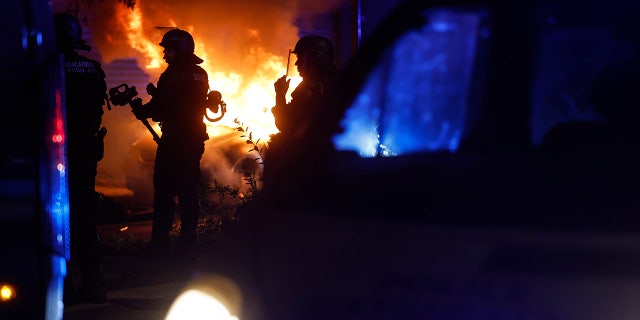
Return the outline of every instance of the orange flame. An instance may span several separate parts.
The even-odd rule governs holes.
[[[119,15],[119,22],[124,30],[126,31],[127,41],[130,46],[143,54],[146,58],[148,62],[144,67],[148,69],[157,69],[161,67],[163,59],[162,58],[162,52],[157,50],[157,44],[152,42],[146,37],[142,31],[142,23],[143,19],[141,10],[137,6],[128,13]]]
[[[222,93],[223,99],[227,105],[227,113],[220,121],[213,123],[203,120],[207,125],[207,130],[211,138],[216,136],[216,126],[221,125],[231,127],[237,127],[236,120],[251,132],[254,141],[268,142],[271,135],[278,132],[271,110],[275,100],[275,93],[273,87],[273,82],[288,70],[287,62],[283,61],[285,57],[267,52],[261,47],[250,48],[247,59],[255,59],[261,62],[250,79],[238,72],[226,72],[217,71],[208,61],[216,61],[216,58],[209,58],[206,42],[194,32],[193,27],[189,26],[185,30],[189,31],[194,38],[195,45],[195,54],[205,61],[200,65],[208,72],[210,90],[216,90]],[[142,55],[146,61],[145,68],[151,70],[160,68],[164,63],[162,56],[162,49],[158,44],[147,37],[143,27],[144,18],[140,9],[136,8],[132,10],[121,9],[119,22],[127,34],[128,44]],[[302,81],[296,72],[288,72],[293,73],[289,93]],[[217,116],[209,114],[212,119]],[[255,30],[248,30],[249,32],[258,32]]]

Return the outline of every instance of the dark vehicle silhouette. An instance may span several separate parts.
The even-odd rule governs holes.
[[[344,131],[321,139],[332,139],[337,150],[320,178],[301,182],[295,197],[269,191],[241,211],[241,219],[227,229],[206,261],[207,271],[233,281],[242,297],[229,305],[232,314],[249,319],[567,319],[628,318],[634,308],[620,297],[639,293],[620,283],[634,283],[638,273],[638,201],[634,200],[639,176],[637,146],[628,144],[606,153],[589,151],[553,152],[540,148],[547,130],[567,121],[601,122],[591,103],[591,90],[598,73],[608,65],[635,58],[639,30],[633,26],[640,7],[627,1],[407,1],[399,5],[364,41],[344,69],[344,93],[334,103]]]
[[[68,200],[66,170],[66,151],[64,89],[61,83],[62,68],[56,48],[51,8],[46,1],[4,1],[1,6],[4,45],[0,58],[0,91],[5,100],[2,110],[3,123],[0,127],[0,135],[3,139],[0,173],[0,308],[0,319],[62,319],[63,280],[66,274],[66,262],[69,256]]]

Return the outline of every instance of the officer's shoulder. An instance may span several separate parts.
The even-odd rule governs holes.
[[[193,71],[193,76],[194,80],[199,81],[206,81],[208,80],[208,76],[206,70],[205,71],[202,67],[195,65]]]
[[[206,70],[200,66],[198,65],[194,65],[194,73],[201,74],[207,74]]]

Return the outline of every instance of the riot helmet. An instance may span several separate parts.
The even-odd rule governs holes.
[[[59,48],[61,50],[75,49],[89,51],[92,46],[87,45],[86,41],[82,39],[82,28],[80,23],[76,16],[66,13],[56,13],[54,16],[54,24],[56,36],[56,41]]]
[[[334,46],[330,40],[322,36],[314,35],[309,35],[301,38],[297,42],[293,51],[298,57],[303,56],[311,63],[319,65],[334,65],[335,53]]]
[[[186,53],[193,53],[195,47],[193,37],[186,31],[177,28],[170,30],[164,34],[161,41],[159,45],[163,47],[171,47],[179,51]]]
[[[179,55],[190,56],[195,63],[198,64],[204,61],[198,57],[194,54],[195,46],[194,41],[192,35],[188,32],[184,30],[178,28],[174,28],[166,32],[163,36],[161,41],[159,45],[165,48],[169,47],[175,49]]]

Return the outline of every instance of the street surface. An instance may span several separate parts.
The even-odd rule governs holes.
[[[627,233],[543,232],[528,230],[452,227],[354,220],[349,218],[299,216],[286,218],[288,222],[255,229],[250,238],[244,232],[232,233],[206,248],[203,256],[191,263],[172,259],[145,259],[137,257],[105,257],[104,266],[108,284],[107,303],[102,305],[74,305],[65,310],[64,319],[162,319],[172,300],[189,281],[211,273],[235,274],[242,289],[247,288],[245,311],[239,319],[256,319],[266,314],[284,319],[554,319],[572,320],[599,319],[638,320],[640,308],[640,235]],[[252,300],[256,291],[267,294],[262,300]],[[250,229],[265,222],[259,219],[251,223]]]

